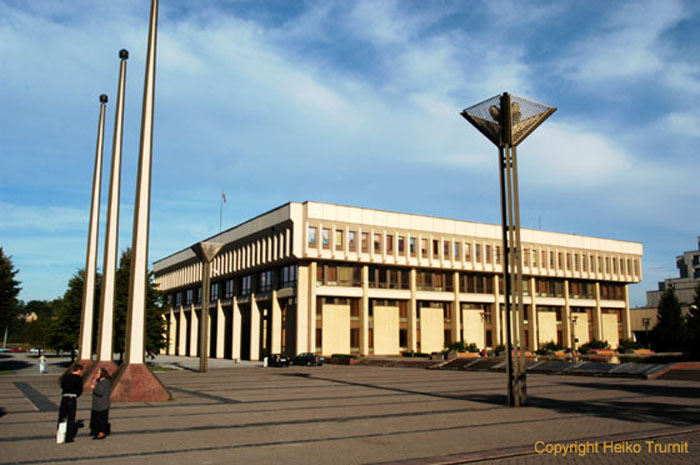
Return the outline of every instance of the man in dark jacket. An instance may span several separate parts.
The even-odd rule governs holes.
[[[72,369],[71,373],[65,375],[61,383],[62,392],[62,396],[60,405],[58,423],[67,421],[67,428],[65,442],[72,442],[77,434],[76,416],[77,402],[77,398],[82,394],[83,388],[83,381],[81,376],[82,368],[81,364],[75,364]]]

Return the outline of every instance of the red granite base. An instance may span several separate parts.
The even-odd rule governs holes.
[[[97,361],[87,370],[84,369],[83,382],[83,388],[84,392],[91,392],[92,390],[91,385],[94,378],[100,368],[105,368],[110,374],[113,378],[118,370],[118,366],[112,361]]]
[[[111,400],[117,402],[143,402],[166,401],[173,399],[171,394],[161,382],[150,370],[145,364],[129,364],[125,363],[119,369],[117,373],[113,378],[114,385],[111,394]]]

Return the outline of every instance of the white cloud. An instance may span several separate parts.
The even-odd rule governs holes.
[[[31,229],[35,231],[48,232],[86,230],[89,214],[89,209],[50,205],[23,205],[14,203],[0,202],[0,217],[2,221],[0,225],[0,231],[20,230]]]

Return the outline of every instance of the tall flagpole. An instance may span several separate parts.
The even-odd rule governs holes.
[[[103,94],[99,96],[100,106],[96,152],[93,179],[93,185],[86,260],[83,295],[81,319],[79,354],[78,359],[85,371],[92,365],[92,339],[94,315],[94,304],[96,276],[97,247],[99,216],[104,136],[105,109],[108,99],[107,95]]]
[[[148,271],[148,246],[153,129],[156,57],[158,0],[152,0],[149,31],[144,90],[137,185],[133,232],[126,339],[125,344],[125,359],[115,378],[115,384],[110,398],[117,401],[159,401],[168,400],[172,397],[166,388],[144,363],[145,339],[145,316],[147,301]]]
[[[119,211],[121,167],[123,130],[126,69],[126,62],[129,56],[128,51],[123,49],[119,51],[120,67],[113,139],[110,185],[103,267],[102,292],[100,306],[99,337],[98,342],[97,361],[92,371],[103,368],[114,374],[118,368],[113,360],[113,331],[115,284],[116,278]],[[90,382],[86,379],[84,388],[90,389]]]

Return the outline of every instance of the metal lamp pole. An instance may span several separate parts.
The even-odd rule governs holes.
[[[522,285],[523,279],[522,267],[516,146],[557,109],[552,107],[520,97],[504,93],[461,111],[461,115],[498,147],[501,212],[502,222],[502,237],[504,254],[503,267],[506,332],[508,406],[521,406],[526,404],[526,385],[525,364],[524,311]],[[517,357],[513,358],[513,350],[517,351]]]

